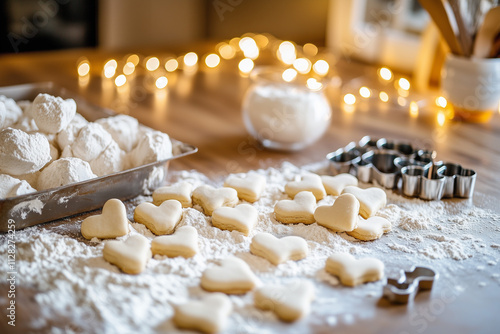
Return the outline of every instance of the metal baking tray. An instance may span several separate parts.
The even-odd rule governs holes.
[[[168,159],[85,181],[29,194],[0,200],[0,232],[8,232],[8,226],[14,222],[16,230],[81,213],[101,208],[108,199],[113,198],[124,200],[130,199],[142,194],[147,193],[163,184],[166,177],[170,161],[197,152],[197,147],[172,139],[173,156]],[[0,95],[4,95],[16,100],[32,100],[40,93],[47,93],[52,95],[75,99],[78,112],[88,120],[93,121],[100,118],[115,115],[112,111],[92,104],[81,97],[51,83],[48,82],[5,87],[0,87]]]

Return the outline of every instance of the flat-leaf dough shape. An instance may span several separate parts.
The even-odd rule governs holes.
[[[314,217],[318,224],[337,232],[351,231],[355,229],[357,225],[360,206],[359,202],[353,194],[344,194],[339,196],[332,205],[318,206],[315,211]]]
[[[307,191],[312,192],[316,199],[319,200],[323,199],[326,195],[325,189],[320,176],[316,174],[309,174],[302,177],[301,181],[294,181],[288,182],[285,186],[285,191],[292,199],[299,193],[303,191]]]
[[[151,244],[151,248],[153,255],[159,254],[160,255],[165,255],[169,257],[175,257],[180,256],[188,259],[198,253],[198,232],[193,226],[181,226],[171,235],[161,236],[154,238]]]
[[[224,181],[224,186],[232,188],[236,190],[240,199],[253,203],[259,199],[261,195],[265,188],[266,180],[264,176],[254,173],[250,173],[243,177],[239,177],[235,175],[231,175]]]
[[[221,293],[212,293],[200,300],[193,300],[183,304],[174,307],[174,315],[172,319],[175,325],[176,326],[181,329],[194,330],[209,334],[217,333],[223,330],[226,325],[228,318],[232,311],[232,305],[229,297]]]
[[[84,219],[81,225],[81,232],[84,238],[91,239],[94,237],[101,239],[116,238],[128,234],[129,230],[129,221],[127,218],[127,214],[125,206],[119,199],[109,199],[104,205],[101,214],[88,217]]]
[[[203,185],[198,187],[193,191],[192,196],[193,203],[201,206],[203,210],[206,215],[211,216],[214,210],[219,207],[225,206],[230,207],[234,207],[238,202],[237,190],[231,188],[225,187],[217,189],[211,186],[207,185]]]
[[[314,213],[316,205],[316,198],[310,191],[304,191],[299,193],[295,196],[293,200],[282,200],[277,202],[274,209],[276,220],[286,224],[292,223],[298,223],[311,224],[315,222]]]
[[[391,231],[392,226],[390,221],[382,217],[371,217],[366,220],[359,218],[357,227],[353,231],[347,232],[347,234],[360,240],[365,241],[369,241],[378,239],[385,233]]]
[[[343,173],[335,176],[327,176],[329,175],[320,176],[324,187],[327,194],[335,196],[339,196],[342,192],[345,187],[350,186],[358,186],[358,179],[354,176],[347,173]]]
[[[182,182],[169,186],[164,186],[159,188],[154,191],[152,195],[153,199],[153,203],[158,206],[165,201],[173,199],[177,200],[181,203],[183,207],[192,207],[192,202],[191,195],[193,186],[187,182]]]
[[[103,249],[103,258],[110,263],[115,265],[124,272],[130,274],[139,274],[144,270],[148,261],[152,256],[150,245],[148,239],[141,235],[134,235],[129,237],[126,241],[111,240],[106,242]]]
[[[387,197],[385,191],[379,188],[375,187],[364,189],[358,187],[352,186],[348,186],[343,190],[342,194],[347,193],[353,194],[360,202],[360,215],[366,219],[374,215],[377,211],[385,206],[387,201]]]
[[[325,270],[329,273],[338,277],[343,285],[350,286],[355,286],[366,282],[370,282],[380,280],[384,275],[384,266],[383,262],[375,258],[364,258],[357,260],[351,254],[345,253],[338,253],[330,256],[326,261]]]
[[[315,296],[314,285],[308,281],[298,281],[285,286],[277,285],[271,285],[262,287],[256,290],[254,297],[254,303],[257,308],[264,310],[271,310],[283,321],[290,322],[298,320],[308,314],[310,310],[310,305]]]
[[[182,206],[180,202],[176,200],[167,200],[157,206],[149,202],[143,202],[137,206],[134,212],[134,219],[135,221],[144,225],[156,235],[172,234],[176,226],[180,221],[182,217]]]
[[[200,282],[201,287],[207,291],[216,292],[222,292],[228,294],[243,294],[255,288],[260,282],[251,270],[246,262],[236,257],[230,257],[221,261],[219,265],[215,265],[206,269],[203,273]]]
[[[258,221],[258,211],[252,205],[246,204],[240,204],[233,208],[229,207],[220,207],[214,210],[212,217],[212,225],[220,229],[232,231],[235,230],[240,232],[247,236],[257,223]]]
[[[296,236],[289,236],[281,238],[277,238],[271,234],[267,233],[257,233],[252,239],[250,246],[250,252],[255,255],[266,259],[275,265],[291,260],[297,261],[307,257],[309,250],[307,242],[303,238]]]

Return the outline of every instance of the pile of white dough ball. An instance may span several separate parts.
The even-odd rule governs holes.
[[[46,94],[40,94],[32,101],[17,101],[0,95],[0,199],[6,198],[58,187],[121,171],[172,157],[172,144],[167,134],[141,126],[136,119],[126,115],[119,115],[89,122],[77,112],[77,105],[73,99],[64,99]]]

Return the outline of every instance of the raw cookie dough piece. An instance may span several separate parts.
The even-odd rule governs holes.
[[[0,129],[5,127],[5,128],[10,126],[16,123],[23,113],[22,109],[18,106],[14,100],[3,95],[0,95]]]
[[[371,217],[366,220],[362,218],[358,219],[357,228],[347,233],[349,235],[363,241],[369,241],[373,240],[378,239],[385,233],[391,231],[391,222],[384,218],[374,216],[376,217]]]
[[[236,190],[240,199],[253,203],[259,199],[261,195],[265,188],[266,180],[264,176],[254,173],[249,173],[244,177],[239,177],[235,175],[231,175],[224,181],[224,186],[232,188]]]
[[[99,124],[109,133],[123,151],[127,152],[131,151],[136,145],[138,140],[139,126],[138,120],[130,116],[126,115],[118,115],[110,117],[104,118],[95,121]]]
[[[0,131],[0,173],[3,173],[15,176],[35,172],[39,170],[47,164],[51,159],[49,142],[44,135],[37,133],[29,134],[21,130],[10,128],[6,128]]]
[[[296,181],[288,182],[285,186],[285,191],[292,199],[299,193],[303,191],[308,191],[312,192],[316,199],[316,200],[320,200],[326,196],[325,188],[324,187],[320,176],[315,174],[310,174],[302,177],[302,181]]]
[[[330,256],[327,260],[325,266],[325,270],[332,275],[338,276],[342,284],[348,286],[355,286],[366,282],[370,282],[380,280],[384,275],[384,266],[383,262],[375,258],[365,258],[357,260],[351,255],[347,253],[338,253]]]
[[[41,172],[38,181],[38,189],[42,190],[54,188],[66,185],[91,179],[97,177],[93,173],[88,163],[78,158],[63,158],[54,161]]]
[[[223,230],[227,230],[231,231],[236,230],[248,236],[250,232],[258,222],[258,211],[252,206],[248,204],[240,204],[233,208],[229,207],[220,207],[214,210],[212,216],[212,222],[213,226]]]
[[[192,196],[193,203],[201,206],[203,210],[206,215],[211,216],[214,210],[219,207],[225,206],[230,207],[234,207],[238,202],[237,191],[231,188],[224,187],[217,189],[211,186],[207,185],[203,185],[198,187],[193,191]]]
[[[151,247],[153,254],[165,255],[169,257],[175,257],[180,256],[188,259],[198,253],[198,232],[193,226],[181,226],[171,235],[161,236],[157,237],[152,240]]]
[[[180,202],[176,200],[169,200],[164,202],[159,206],[154,205],[153,203],[145,202],[142,203],[137,206],[134,212],[134,219],[135,221],[144,225],[156,235],[160,235],[171,234],[174,230],[176,226],[180,221],[182,217],[182,206]]]
[[[102,214],[88,217],[84,219],[81,225],[81,232],[84,238],[91,239],[94,237],[101,239],[112,238],[116,238],[128,234],[129,230],[129,223],[127,216],[125,205],[119,199],[110,199],[103,205]]]
[[[314,286],[310,281],[298,281],[285,286],[277,285],[271,285],[262,287],[257,290],[254,295],[254,302],[256,307],[263,310],[271,310],[283,321],[290,322],[298,320],[308,314],[310,310],[310,305],[313,300],[315,295]]]
[[[84,117],[77,113],[76,113],[74,118],[68,125],[67,127],[60,131],[57,135],[57,143],[59,148],[63,149],[68,146],[72,145],[72,144],[78,135],[79,131],[85,126],[89,123]]]
[[[132,167],[136,167],[155,162],[167,159],[172,157],[172,144],[168,135],[159,131],[152,131],[152,130],[144,133],[142,137],[140,137],[136,146],[129,154],[128,159]]]
[[[34,100],[31,105],[28,114],[34,119],[37,126],[41,131],[54,134],[59,132],[69,124],[75,116],[77,107],[76,102],[72,99],[65,100],[59,97],[55,97],[48,94],[39,94]]]
[[[351,231],[355,229],[357,225],[359,209],[360,209],[360,203],[353,194],[344,194],[339,196],[331,206],[326,205],[324,206],[320,206],[315,210],[314,217],[318,224],[337,232]]]
[[[221,261],[219,265],[215,265],[205,270],[201,277],[200,284],[203,289],[214,292],[222,292],[228,294],[243,294],[255,288],[260,282],[251,270],[246,262],[236,257],[230,257]]]
[[[227,319],[232,311],[232,305],[230,299],[225,295],[221,293],[213,293],[208,295],[199,301],[190,301],[184,304],[176,306],[174,309],[174,315],[172,319],[174,323],[178,328],[183,329],[199,331],[204,333],[211,334],[222,331],[226,325]]]
[[[121,269],[124,272],[130,274],[139,274],[144,270],[148,261],[152,256],[150,245],[148,239],[141,235],[134,235],[129,237],[126,241],[111,240],[106,242],[103,249],[103,256],[105,260]]]
[[[155,190],[152,195],[154,204],[159,205],[164,201],[173,199],[177,200],[181,203],[183,207],[192,207],[192,202],[191,195],[193,186],[187,182],[181,182],[173,185],[161,187]]]
[[[276,220],[286,224],[293,223],[299,223],[310,224],[315,223],[314,212],[316,205],[316,198],[311,192],[307,191],[303,191],[295,195],[295,198],[292,200],[282,200],[277,202],[274,209]]]
[[[352,194],[359,200],[360,204],[360,215],[366,219],[374,215],[380,209],[385,206],[387,201],[387,197],[385,191],[379,188],[375,187],[364,189],[359,188],[354,186],[349,186],[344,189],[342,193],[348,193]]]
[[[358,186],[358,179],[352,175],[347,173],[343,173],[335,176],[331,176],[325,175],[320,177],[324,186],[327,194],[335,196],[339,196],[342,192],[345,187],[350,186]]]
[[[125,152],[120,148],[116,142],[112,141],[107,148],[95,159],[90,162],[91,170],[98,176],[102,176],[107,175],[124,170],[125,162]]]
[[[289,236],[281,238],[280,239],[268,233],[257,233],[252,239],[250,246],[250,252],[255,255],[265,258],[273,264],[278,265],[289,260],[297,261],[307,257],[309,250],[307,242],[303,238],[296,236]]]
[[[112,141],[111,135],[100,125],[96,123],[90,123],[82,127],[71,146],[73,156],[89,162],[97,158],[108,146]]]

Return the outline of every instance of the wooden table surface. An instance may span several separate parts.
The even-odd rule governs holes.
[[[122,59],[126,53],[109,53],[97,50],[82,49],[66,51],[9,55],[0,55],[0,87],[26,83],[50,81],[77,93],[94,103],[136,117],[144,124],[168,133],[175,138],[199,147],[198,153],[173,162],[170,168],[174,170],[195,169],[214,178],[222,177],[230,173],[279,165],[286,160],[298,165],[321,161],[330,152],[366,135],[408,140],[417,145],[434,148],[438,153],[438,160],[457,162],[477,172],[476,192],[486,194],[473,202],[478,205],[500,211],[500,115],[496,114],[491,121],[485,124],[471,124],[446,121],[444,125],[439,125],[434,114],[421,113],[418,117],[411,117],[405,108],[377,103],[350,113],[339,107],[337,92],[328,91],[333,111],[332,122],[326,134],[315,144],[299,152],[290,153],[270,151],[261,148],[246,132],[241,115],[241,101],[250,81],[238,73],[237,60],[225,61],[215,69],[208,69],[201,64],[197,72],[187,75],[180,72],[170,78],[168,89],[159,90],[140,87],[130,87],[119,92],[111,81],[106,83],[98,74],[105,60],[111,58]],[[484,298],[484,304],[498,311],[498,300],[500,293],[497,286],[494,291],[466,292],[443,317],[448,320],[437,324],[438,328],[445,329],[454,318],[465,317],[476,297]],[[373,75],[375,69],[352,62],[339,61],[335,69],[344,83],[354,78]],[[92,66],[90,80],[86,85],[78,79],[76,65],[81,56],[88,57]],[[396,312],[381,310],[385,317],[395,317],[393,321],[401,323]],[[370,330],[371,326],[368,322],[350,329]],[[165,50],[146,50],[142,54],[161,54]],[[26,300],[32,298],[33,293],[28,289],[25,293]],[[391,326],[384,317],[379,322],[384,326]],[[207,46],[200,46],[200,50],[206,52]],[[27,313],[33,311],[27,306]]]

